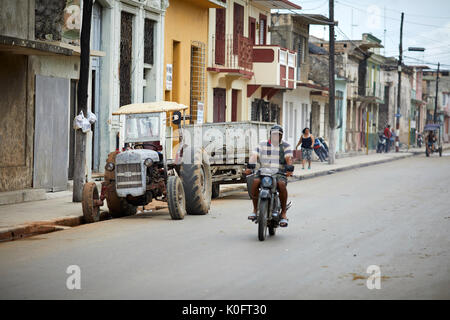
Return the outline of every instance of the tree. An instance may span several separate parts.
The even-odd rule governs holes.
[[[84,0],[82,4],[83,6],[82,24],[80,42],[81,49],[80,58],[80,71],[77,92],[77,100],[78,112],[82,111],[85,116],[87,115],[88,81],[89,83],[90,65],[90,46],[91,24],[93,0]],[[76,130],[75,139],[75,153],[73,187],[73,202],[82,202],[82,192],[85,181],[86,161],[86,134],[80,130]]]

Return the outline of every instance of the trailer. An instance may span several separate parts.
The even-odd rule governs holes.
[[[256,148],[261,141],[268,140],[270,135],[270,129],[275,123],[251,121],[237,122],[210,123],[190,125],[186,125],[183,131],[183,137],[184,143],[194,146],[195,149],[200,148],[204,149],[209,157],[209,163],[211,171],[212,181],[212,198],[218,198],[221,184],[233,184],[246,183],[246,177],[244,173],[251,154]]]

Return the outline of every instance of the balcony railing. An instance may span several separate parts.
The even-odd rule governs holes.
[[[217,39],[217,35],[213,35],[212,42],[212,68],[219,68],[236,70],[251,71],[253,70],[253,47],[249,39],[240,35],[238,36],[237,41],[234,41],[233,35],[225,35],[223,39]]]

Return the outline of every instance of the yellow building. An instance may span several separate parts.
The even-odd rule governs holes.
[[[188,112],[192,117],[195,123],[202,122],[206,117],[207,96],[206,91],[207,76],[206,71],[208,48],[208,35],[209,13],[209,8],[225,8],[226,4],[220,0],[170,0],[166,13],[165,21],[164,92],[164,97],[166,101],[172,101],[184,104],[190,107]]]

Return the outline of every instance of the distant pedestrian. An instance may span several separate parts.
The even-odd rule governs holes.
[[[296,149],[301,145],[302,157],[302,169],[305,169],[305,164],[307,160],[308,162],[308,169],[311,169],[311,160],[314,141],[314,136],[310,133],[310,129],[308,128],[304,128],[302,132],[303,133],[299,140],[297,144]]]
[[[394,128],[391,128],[391,136],[389,140],[390,140],[390,143],[392,147],[394,144],[396,135],[395,132]]]
[[[384,130],[384,136],[386,137],[386,141],[385,152],[388,153],[390,149],[391,140],[390,139],[392,135],[392,134],[390,130],[390,125],[388,124]]]

